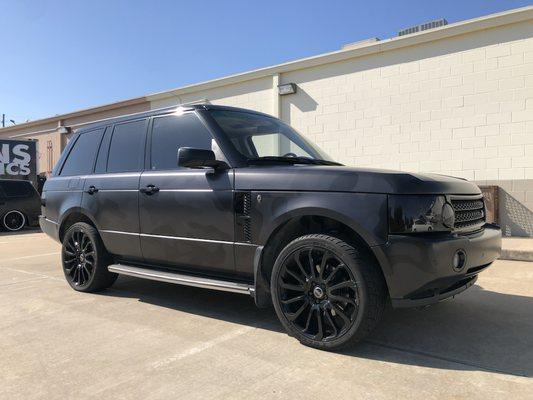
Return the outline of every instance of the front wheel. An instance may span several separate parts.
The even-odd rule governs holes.
[[[68,229],[63,238],[62,255],[62,261],[64,274],[67,281],[74,290],[84,292],[94,292],[102,290],[112,285],[117,278],[117,274],[108,271],[107,267],[111,262],[110,258],[100,238],[96,229],[92,226],[86,223],[79,222],[74,224]]]
[[[353,246],[335,237],[319,234],[313,234],[300,237],[288,244],[280,253],[274,265],[271,280],[271,293],[276,314],[289,334],[308,346],[326,350],[335,350],[354,344],[364,338],[377,324],[381,317],[385,305],[386,293],[385,283],[376,262],[364,252],[356,250]]]

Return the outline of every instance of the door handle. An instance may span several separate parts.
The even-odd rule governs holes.
[[[86,192],[87,193],[91,195],[92,195],[98,192],[99,188],[98,190],[95,186],[90,186]]]
[[[151,195],[158,192],[159,190],[159,188],[155,186],[150,184],[145,187],[140,189],[140,192],[149,195]]]

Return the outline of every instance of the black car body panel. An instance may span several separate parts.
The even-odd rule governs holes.
[[[279,166],[264,168],[248,168],[240,170],[236,178],[236,190],[308,191],[343,192],[359,193],[406,194],[465,194],[469,195],[481,193],[477,186],[465,180],[442,175],[430,174],[426,175],[376,169],[340,167],[334,166],[306,166]]]
[[[278,234],[291,222],[310,217],[330,222],[372,253],[381,267],[394,306],[425,305],[455,294],[472,284],[477,274],[499,256],[502,235],[497,227],[485,224],[484,210],[472,208],[480,201],[481,193],[477,186],[465,180],[446,176],[328,165],[312,165],[313,159],[303,158],[293,163],[286,157],[278,162],[250,161],[237,147],[231,135],[227,135],[210,112],[224,110],[243,112],[260,116],[264,114],[222,106],[198,105],[183,107],[178,114],[175,107],[103,121],[80,131],[71,141],[44,187],[41,226],[45,232],[60,241],[65,230],[73,221],[84,220],[96,227],[107,249],[117,260],[152,268],[178,271],[254,283],[256,299],[268,297],[268,249],[281,240]],[[227,168],[174,168],[159,171],[153,163],[154,118],[194,114],[205,131],[212,135],[214,152]],[[451,227],[445,232],[431,232],[433,215],[422,215],[422,221],[405,218],[408,224],[429,230],[423,233],[390,234],[389,197],[393,196],[433,196],[448,204],[454,196],[465,200],[464,228]],[[140,123],[138,135],[143,156],[138,169],[124,172],[110,171],[111,149],[117,127],[130,121]],[[86,162],[91,164],[84,173],[64,177],[62,171],[80,136],[94,134],[94,156]],[[452,260],[459,249],[468,254],[460,269],[452,267]],[[470,224],[470,214],[477,218]]]
[[[421,301],[432,299],[452,286],[457,282],[471,276],[476,275],[493,261],[499,257],[501,248],[501,236],[500,229],[487,224],[483,230],[469,235],[424,235],[420,236],[408,235],[390,235],[387,243],[371,248],[382,266],[389,289],[389,294],[395,306],[423,305]],[[464,250],[467,255],[466,263],[460,271],[455,271],[451,268],[453,255],[459,249]]]
[[[275,229],[292,219],[308,215],[323,217],[343,222],[359,234],[370,247],[387,242],[387,222],[377,218],[368,218],[369,215],[384,215],[387,211],[387,195],[370,193],[318,192],[280,191],[252,191],[252,234],[253,242],[261,245],[265,245]]]
[[[140,196],[139,203],[141,234],[141,247],[146,262],[172,267],[176,265],[183,265],[207,271],[234,272],[234,258],[233,254],[234,240],[233,179],[233,171],[222,171],[216,174],[208,173],[203,169],[160,173],[150,171],[142,174],[140,188],[153,184],[159,188],[159,193],[149,196]]]

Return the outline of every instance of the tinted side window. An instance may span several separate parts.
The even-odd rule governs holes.
[[[1,183],[7,197],[28,197],[31,193],[30,189],[29,184],[25,182],[15,181],[5,181]]]
[[[96,130],[80,134],[73,147],[64,164],[60,174],[62,176],[84,175],[92,172],[95,158],[104,129]]]
[[[194,113],[189,113],[179,116],[174,115],[156,118],[153,121],[151,151],[151,169],[156,170],[173,169],[177,168],[177,152],[180,147],[188,147],[211,150],[212,148],[212,137],[210,133]]]
[[[107,168],[107,172],[136,172],[142,169],[144,162],[144,149],[147,120],[141,120],[117,125],[115,125],[111,141],[108,158]]]

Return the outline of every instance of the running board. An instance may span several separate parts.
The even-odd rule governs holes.
[[[254,287],[250,285],[236,282],[225,281],[202,277],[181,274],[172,272],[162,271],[120,264],[108,265],[108,270],[114,273],[131,276],[139,278],[176,284],[216,290],[250,295],[254,297]]]

